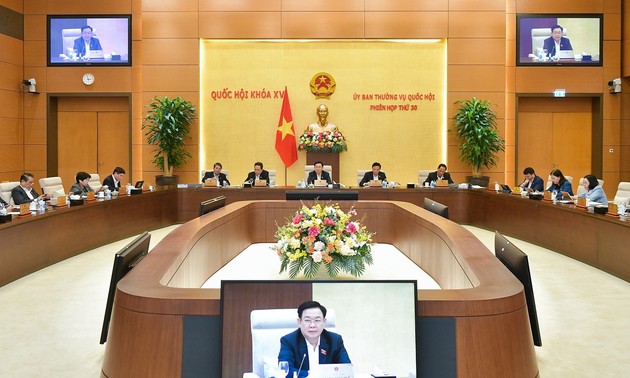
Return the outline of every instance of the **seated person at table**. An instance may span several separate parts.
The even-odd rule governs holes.
[[[81,171],[76,174],[76,182],[72,186],[69,191],[70,194],[80,195],[82,196],[87,195],[88,192],[93,192],[94,190],[90,187],[89,182],[91,175],[85,172]]]
[[[29,173],[23,173],[20,178],[20,184],[12,189],[11,195],[16,206],[25,203],[29,203],[35,200],[47,200],[50,196],[46,194],[40,195],[32,188],[34,181],[33,175]]]
[[[560,50],[573,50],[569,39],[563,36],[563,27],[559,25],[555,25],[551,27],[551,37],[544,40],[543,46],[543,50],[547,50],[547,56],[552,57],[552,58],[557,56]]]
[[[248,175],[245,181],[246,182],[251,183],[253,184],[255,180],[266,180],[266,184],[268,187],[270,183],[269,172],[263,169],[263,163],[261,162],[256,162],[254,165],[254,171],[248,173]]]
[[[553,169],[550,174],[552,183],[548,189],[547,187],[547,191],[552,192],[556,191],[556,199],[560,200],[563,197],[562,192],[566,192],[573,197],[573,193],[571,184],[565,177],[562,172],[558,169]]]
[[[116,167],[111,175],[107,176],[103,181],[103,185],[110,189],[112,191],[120,191],[121,183],[124,178],[126,171],[121,167]]]
[[[282,337],[278,361],[289,361],[289,377],[293,377],[294,372],[300,370],[299,377],[307,377],[309,370],[315,370],[319,364],[351,363],[349,356],[345,348],[341,335],[325,330],[327,308],[315,301],[308,301],[301,304],[298,308],[298,329]]]
[[[531,167],[526,167],[523,172],[524,176],[524,180],[519,186],[523,189],[530,189],[536,192],[540,192],[544,191],[544,183],[542,178],[536,175],[534,169]]]
[[[205,183],[206,180],[210,178],[215,178],[221,186],[227,186],[231,185],[225,174],[221,172],[222,168],[222,164],[218,162],[216,162],[213,167],[213,171],[204,172],[206,173],[202,179],[202,183]]]
[[[6,209],[8,213],[9,212],[13,211],[13,205],[10,205],[0,197],[0,209]]]
[[[584,177],[581,183],[587,192],[579,195],[576,197],[582,197],[587,199],[588,201],[602,203],[600,204],[607,205],[608,203],[607,197],[597,178],[593,175],[588,175]]]
[[[446,164],[440,163],[442,164],[439,164],[436,171],[434,172],[429,173],[429,174],[423,183],[423,185],[439,180],[448,180],[449,185],[454,183],[452,179],[451,178],[450,173],[446,172],[447,168]]]
[[[359,186],[367,186],[371,180],[375,180],[386,181],[386,175],[385,173],[381,171],[381,167],[380,163],[376,162],[374,162],[372,166],[372,172],[366,172],[359,184]]]
[[[89,52],[93,50],[104,50],[101,46],[100,41],[96,38],[92,36],[93,29],[90,25],[86,25],[81,28],[81,37],[74,40],[74,44],[73,48],[79,57],[85,56],[89,56]]]
[[[331,178],[329,173],[323,170],[323,163],[320,161],[318,161],[314,163],[314,171],[311,171],[308,176],[307,180],[307,184],[309,185],[314,184],[315,179],[316,180],[326,180],[327,185],[328,184],[332,184],[333,182]]]

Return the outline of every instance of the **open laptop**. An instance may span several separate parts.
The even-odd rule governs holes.
[[[145,181],[137,181],[134,186],[137,189],[142,189],[144,182]]]
[[[343,363],[341,364],[323,364],[319,365],[317,377],[322,378],[354,378],[354,374],[353,365],[350,363]]]
[[[557,55],[559,59],[574,59],[574,54],[573,50],[560,50]]]

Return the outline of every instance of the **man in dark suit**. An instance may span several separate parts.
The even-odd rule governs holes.
[[[81,37],[75,39],[73,48],[77,55],[81,57],[87,55],[88,47],[89,45],[89,51],[96,50],[103,50],[98,39],[92,36],[93,28],[88,25],[86,25],[81,28]]]
[[[124,178],[125,174],[125,170],[121,167],[116,167],[113,171],[112,175],[106,177],[103,182],[103,186],[107,186],[107,189],[114,191],[120,191],[121,183]]]
[[[547,56],[552,57],[556,56],[560,50],[573,50],[569,39],[563,36],[563,28],[559,25],[554,25],[551,29],[552,33],[550,37],[544,40],[543,45],[543,49],[547,51]]]
[[[333,182],[331,178],[329,173],[323,170],[323,164],[320,160],[314,163],[314,171],[310,172],[307,178],[307,184],[309,185],[314,184],[314,180],[326,180],[326,184],[332,184]]]
[[[441,180],[448,180],[449,185],[454,183],[452,179],[451,178],[450,173],[446,172],[447,168],[446,164],[441,163],[440,165],[439,163],[437,170],[434,172],[429,173],[429,174],[423,183],[423,185],[426,183],[430,183],[434,181]]]
[[[536,175],[534,169],[531,167],[526,167],[523,172],[525,179],[520,185],[521,188],[525,189],[529,188],[534,191],[539,192],[544,192],[544,182],[542,178]]]
[[[255,180],[266,180],[267,186],[269,186],[270,182],[269,176],[269,172],[263,169],[263,163],[261,162],[256,162],[254,165],[254,171],[250,172],[247,177],[245,181],[253,184]]]
[[[202,179],[202,183],[205,183],[206,180],[210,178],[216,178],[220,186],[227,186],[231,185],[225,174],[221,172],[222,168],[222,164],[218,162],[216,162],[213,167],[213,171],[204,172],[206,173]]]
[[[306,377],[311,369],[320,364],[351,363],[349,356],[345,348],[341,335],[325,330],[327,308],[315,301],[308,301],[301,304],[298,308],[298,329],[282,337],[278,361],[288,361],[290,370],[288,377],[293,377],[294,372],[299,372],[298,378]]]
[[[47,195],[39,195],[32,187],[34,183],[34,178],[32,174],[28,173],[23,173],[20,178],[20,184],[14,188],[11,193],[15,205],[19,205],[25,203],[29,203],[35,200],[47,199],[50,197]]]
[[[386,181],[386,175],[385,173],[381,171],[381,167],[380,163],[376,162],[374,162],[372,166],[372,172],[366,172],[359,184],[359,186],[363,186],[368,185],[371,180],[375,180]]]

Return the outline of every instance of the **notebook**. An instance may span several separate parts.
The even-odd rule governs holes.
[[[322,378],[354,378],[353,364],[349,363],[344,363],[340,364],[323,364],[319,365],[318,369],[318,373],[317,377]]]

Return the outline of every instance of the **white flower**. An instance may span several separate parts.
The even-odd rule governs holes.
[[[355,240],[351,238],[347,238],[345,241],[345,246],[346,244],[349,248],[353,248],[355,245]]]
[[[356,253],[347,245],[345,244],[341,246],[340,251],[341,255],[348,256],[355,255]]]
[[[321,225],[323,221],[321,219],[317,218],[314,220],[314,223],[317,225]]]
[[[330,235],[328,238],[327,242],[330,244],[330,243],[334,243],[336,239],[336,235]]]
[[[336,211],[335,208],[330,206],[326,206],[324,209],[326,214],[333,215],[337,212]]]
[[[316,241],[314,244],[314,248],[316,251],[320,251],[324,249],[325,248],[325,244],[321,241]]]
[[[300,247],[301,243],[300,244],[300,240],[296,239],[291,239],[290,242],[290,246],[292,249],[296,249]]]
[[[317,215],[317,210],[315,208],[311,208],[310,210],[309,208],[309,213],[313,216]]]
[[[313,261],[317,263],[321,262],[323,257],[321,252],[316,250],[317,251],[313,252],[312,257]]]

